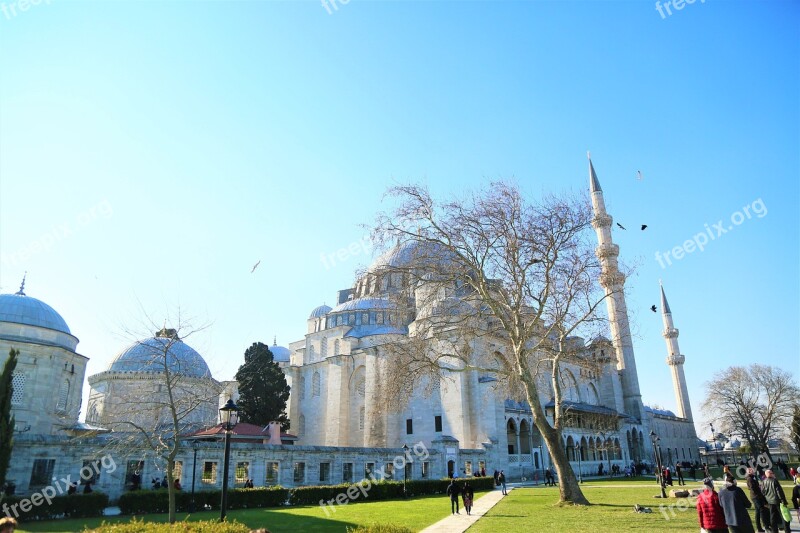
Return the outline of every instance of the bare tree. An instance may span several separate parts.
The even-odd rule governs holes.
[[[757,364],[753,364],[748,367],[733,366],[718,372],[706,385],[707,395],[702,407],[704,412],[715,422],[722,433],[741,435],[748,443],[753,453],[765,452],[771,458],[767,442],[772,438],[779,436],[789,427],[800,391],[791,374],[779,368]]]
[[[178,313],[176,330],[164,327],[153,336],[144,339],[128,330],[127,334],[138,339],[132,347],[127,350],[124,363],[132,367],[127,370],[143,375],[148,379],[137,379],[135,385],[119,383],[106,395],[103,413],[97,421],[113,430],[107,448],[126,455],[132,450],[143,449],[164,467],[169,493],[169,523],[176,521],[175,486],[175,460],[181,450],[181,437],[214,421],[221,387],[204,368],[205,364],[188,356],[194,353],[182,340],[208,327],[194,328],[182,321]],[[156,326],[149,320],[151,328]]]
[[[436,202],[425,187],[412,185],[392,188],[388,194],[400,201],[394,211],[380,214],[372,230],[374,241],[386,248],[394,244],[412,244],[413,256],[361,276],[356,295],[372,286],[383,286],[390,294],[398,323],[410,324],[408,341],[387,344],[384,349],[392,352],[386,363],[387,379],[383,380],[382,394],[389,406],[399,407],[412,390],[429,390],[456,373],[474,371],[496,379],[495,389],[506,397],[526,401],[531,408],[533,421],[546,443],[559,476],[561,501],[588,505],[570,465],[561,438],[566,416],[564,363],[596,364],[580,337],[593,338],[606,331],[607,322],[597,311],[607,296],[600,288],[601,267],[590,241],[592,214],[588,199],[550,196],[535,204],[526,201],[515,184],[496,182],[464,200]],[[542,398],[554,398],[551,412],[547,413]]]

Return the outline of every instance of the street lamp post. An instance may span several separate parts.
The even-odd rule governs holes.
[[[227,499],[230,452],[230,439],[231,431],[238,421],[238,407],[230,398],[225,405],[219,409],[223,426],[225,431],[225,444],[223,474],[223,481],[221,499],[220,521],[225,521],[227,506]]]
[[[402,446],[404,459],[403,464],[404,475],[403,480],[403,494],[405,499],[407,496],[406,485],[408,476],[408,472],[407,465],[409,447],[404,443],[403,448]]]
[[[661,491],[661,497],[666,498],[665,486],[660,449],[660,439],[654,431],[650,431],[650,436],[653,447],[657,471],[657,478]]]
[[[716,434],[713,425],[713,423],[709,423],[712,435],[713,444],[714,446],[715,454],[717,461],[717,466],[719,466],[719,452],[716,445]]]
[[[542,445],[538,445],[539,451],[539,458],[541,470],[541,479],[544,479],[545,476],[544,471],[545,465],[544,467],[544,462],[543,449]]]
[[[200,444],[198,440],[194,440],[190,443],[193,449],[193,462],[192,477],[191,494],[191,498],[189,508],[189,512],[192,513],[195,511],[195,491],[196,469],[196,461],[199,444]]]

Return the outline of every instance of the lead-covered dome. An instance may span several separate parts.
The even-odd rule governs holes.
[[[166,351],[167,363],[170,372],[198,378],[211,378],[211,373],[206,363],[200,354],[188,345],[178,338],[176,330],[164,328],[157,333],[155,337],[139,341],[117,355],[109,367],[108,372],[146,372],[155,373],[164,371],[164,357]]]
[[[0,321],[22,324],[50,329],[72,335],[67,324],[60,314],[47,304],[35,298],[28,296],[21,290],[15,294],[0,294]]]
[[[331,312],[331,307],[324,304],[315,308],[310,314],[309,319],[314,319],[319,318],[326,315],[330,310]]]

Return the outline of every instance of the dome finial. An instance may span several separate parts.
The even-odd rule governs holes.
[[[27,271],[24,274],[19,291],[15,293],[16,295],[25,296],[24,289],[26,279]]]
[[[277,346],[276,340],[276,336],[275,334],[273,341],[273,346]]]

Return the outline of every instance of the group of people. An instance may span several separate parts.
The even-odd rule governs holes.
[[[465,482],[462,487],[458,485],[455,478],[453,478],[447,488],[447,494],[450,498],[451,504],[451,514],[460,514],[459,509],[459,495],[463,500],[463,506],[467,514],[470,515],[471,513],[474,496],[474,491],[469,482]]]
[[[747,533],[771,531],[772,533],[791,532],[789,521],[785,520],[780,506],[788,507],[788,502],[783,489],[771,469],[764,470],[764,476],[761,480],[754,468],[748,468],[746,482],[750,495],[750,500],[737,483],[735,478],[728,469],[725,473],[724,486],[717,492],[712,478],[708,477],[704,480],[705,489],[697,498],[697,508],[700,525],[707,533]],[[800,508],[800,478],[796,476],[791,498],[795,509]],[[754,508],[756,523],[755,530],[748,511],[750,507]]]
[[[166,477],[160,480],[156,477],[151,480],[152,488],[154,490],[156,490],[164,488],[168,488],[169,486],[168,478]],[[179,479],[175,478],[173,482],[173,486],[177,491],[182,490],[182,486]]]

